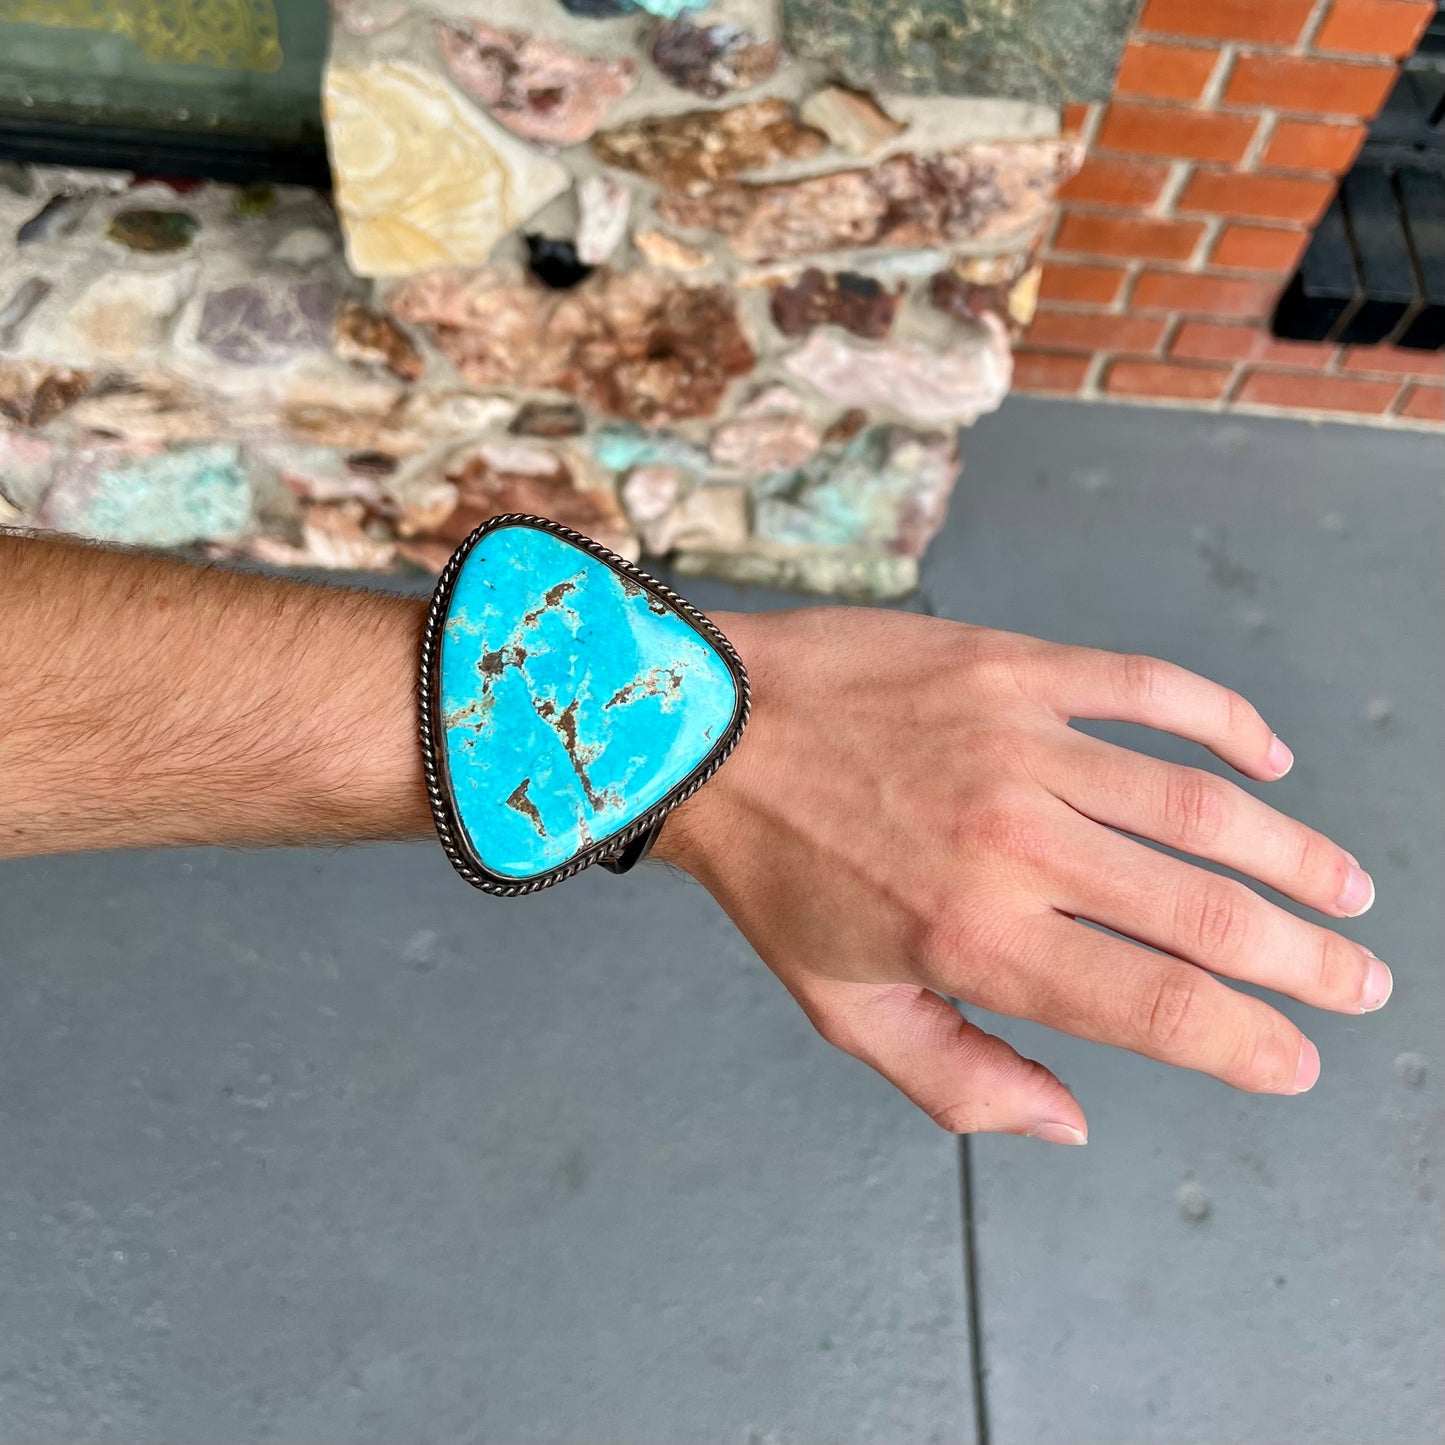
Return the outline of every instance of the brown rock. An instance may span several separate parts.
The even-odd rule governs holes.
[[[824,445],[835,445],[850,441],[864,428],[868,420],[868,414],[860,408],[850,408],[839,415],[824,431],[823,438]]]
[[[70,410],[66,419],[76,429],[107,433],[141,444],[213,439],[227,431],[198,395],[165,371],[143,373],[107,376],[95,384]]]
[[[782,55],[778,42],[760,39],[733,24],[697,25],[683,18],[665,22],[656,33],[651,52],[654,63],[674,85],[711,99],[758,84],[773,74]]]
[[[0,367],[0,416],[19,427],[42,428],[84,396],[92,380],[91,373],[62,367],[52,367],[19,365]]]
[[[784,160],[812,157],[824,151],[828,142],[821,133],[798,123],[788,102],[772,98],[721,110],[704,110],[646,118],[596,135],[592,148],[604,163],[639,173],[673,191],[690,192]]]
[[[570,146],[587,140],[600,125],[611,105],[635,85],[637,69],[631,60],[610,60],[573,51],[550,39],[521,32],[499,30],[481,22],[455,19],[436,24],[437,39],[451,76],[461,88],[481,102],[498,122],[522,138],[550,146]]]
[[[446,519],[417,541],[456,546],[477,526],[492,516],[515,512],[540,515],[565,524],[621,552],[634,550],[628,524],[610,487],[584,484],[587,479],[576,457],[528,441],[493,440],[468,449],[451,461],[445,475],[457,488],[457,504]]]
[[[321,566],[361,570],[376,570],[388,567],[394,559],[396,546],[395,538],[386,527],[370,515],[362,502],[342,501],[337,503],[306,506],[302,508],[302,531],[306,549]]]
[[[767,184],[726,181],[698,194],[685,194],[679,185],[658,200],[658,215],[675,226],[717,228],[727,235],[736,254],[746,261],[761,261],[813,252],[877,246],[920,247],[1030,235],[1048,219],[1058,184],[1076,169],[1079,148],[1066,140],[972,143],[929,156],[906,153],[888,157],[871,167]]]
[[[337,355],[344,359],[384,365],[393,375],[407,382],[417,382],[424,370],[424,359],[410,339],[394,321],[355,302],[347,302],[340,307],[336,315],[334,348]]]
[[[565,438],[582,434],[586,428],[586,416],[582,409],[574,403],[532,402],[524,404],[508,428],[513,434],[543,438]]]
[[[774,323],[785,336],[794,337],[806,335],[817,325],[834,324],[867,339],[882,339],[888,335],[902,295],[901,289],[891,293],[873,278],[851,272],[827,274],[817,268],[808,268],[795,282],[777,287],[771,294],[771,315]]]
[[[389,310],[402,320],[434,326],[436,342],[469,384],[487,387],[541,387],[562,390],[604,414],[650,426],[714,413],[732,378],[750,371],[756,358],[741,328],[731,294],[723,287],[690,287],[652,271],[622,275],[601,271],[569,291],[552,291],[528,282],[515,270],[496,268],[472,273],[436,272],[405,283],[389,297]]]
[[[978,323],[987,315],[995,316],[1015,339],[1022,336],[1032,318],[1036,305],[1041,269],[1037,267],[1027,271],[1014,282],[976,283],[965,280],[953,269],[936,273],[930,282],[928,293],[932,306],[961,323]]]
[[[871,95],[836,85],[829,86],[809,97],[799,110],[804,121],[825,133],[834,145],[855,155],[870,155],[908,128],[906,124],[895,120],[885,112]]]

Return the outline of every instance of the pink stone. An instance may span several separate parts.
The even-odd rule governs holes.
[[[997,408],[1010,388],[1013,363],[1007,333],[997,319],[989,315],[980,326],[965,333],[941,351],[912,340],[868,347],[858,346],[829,331],[819,331],[783,361],[785,368],[824,396],[844,406],[868,409],[885,408],[922,422],[964,422]]]
[[[760,183],[725,181],[689,195],[687,186],[669,178],[672,190],[660,198],[657,209],[662,219],[681,227],[717,228],[726,234],[739,258],[755,262],[816,252],[868,247],[912,248],[1004,239],[1026,242],[1051,216],[1057,186],[1079,166],[1080,148],[1068,140],[967,143],[933,155],[895,154],[865,169],[844,170],[795,180]]]
[[[654,522],[666,514],[676,501],[684,483],[683,474],[678,468],[661,464],[648,464],[631,468],[621,483],[620,494],[628,515],[635,523],[644,524]]]
[[[578,259],[585,265],[596,266],[605,262],[611,257],[626,235],[632,194],[629,186],[608,176],[594,175],[582,179],[577,186],[579,218],[575,244]]]
[[[817,450],[821,440],[818,430],[806,416],[801,414],[775,413],[736,418],[715,429],[710,442],[710,455],[720,464],[755,474],[791,469],[801,465]]]
[[[497,29],[479,21],[455,19],[436,24],[437,38],[450,75],[462,89],[481,102],[498,122],[522,138],[550,146],[569,146],[585,142],[601,124],[612,104],[631,89],[636,80],[636,66],[631,60],[610,60],[577,52],[545,37]]]
[[[732,378],[751,371],[756,358],[739,321],[733,296],[722,286],[688,286],[673,278],[649,271],[618,274],[603,270],[569,291],[547,290],[507,267],[467,273],[435,272],[404,283],[389,296],[388,310],[401,320],[434,326],[435,341],[467,382],[484,387],[556,388],[608,415],[652,426],[715,413]]]

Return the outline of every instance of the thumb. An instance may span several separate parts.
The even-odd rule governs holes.
[[[788,986],[824,1039],[864,1062],[896,1086],[941,1127],[952,1133],[999,1132],[1027,1135],[1055,1143],[1086,1144],[1088,1123],[1075,1098],[1054,1074],[1038,1062],[1024,1058],[1002,1040],[969,1023],[948,1000],[933,991],[910,985],[878,985],[811,979],[804,985]]]

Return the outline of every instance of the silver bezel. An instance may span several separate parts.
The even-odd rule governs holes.
[[[614,855],[659,822],[709,781],[736,747],[750,714],[750,689],[745,667],[731,644],[711,620],[659,580],[597,542],[557,522],[529,514],[503,514],[480,524],[457,548],[439,576],[424,624],[419,677],[419,725],[426,787],[441,846],[456,870],[467,882],[493,896],[516,897],[536,893]],[[571,543],[663,602],[719,651],[736,684],[736,705],[731,721],[707,756],[668,794],[624,828],[592,844],[562,864],[522,880],[489,871],[471,847],[456,808],[447,768],[440,711],[439,663],[444,621],[461,567],[476,544],[492,531],[517,525],[543,530]]]

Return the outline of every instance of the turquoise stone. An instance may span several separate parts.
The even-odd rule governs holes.
[[[661,600],[589,553],[553,533],[525,525],[503,525],[484,535],[466,557],[455,580],[442,630],[439,670],[440,734],[456,814],[474,856],[493,874],[520,881],[545,873],[621,830],[658,802],[712,753],[740,708],[740,690],[728,665],[712,644]]]

